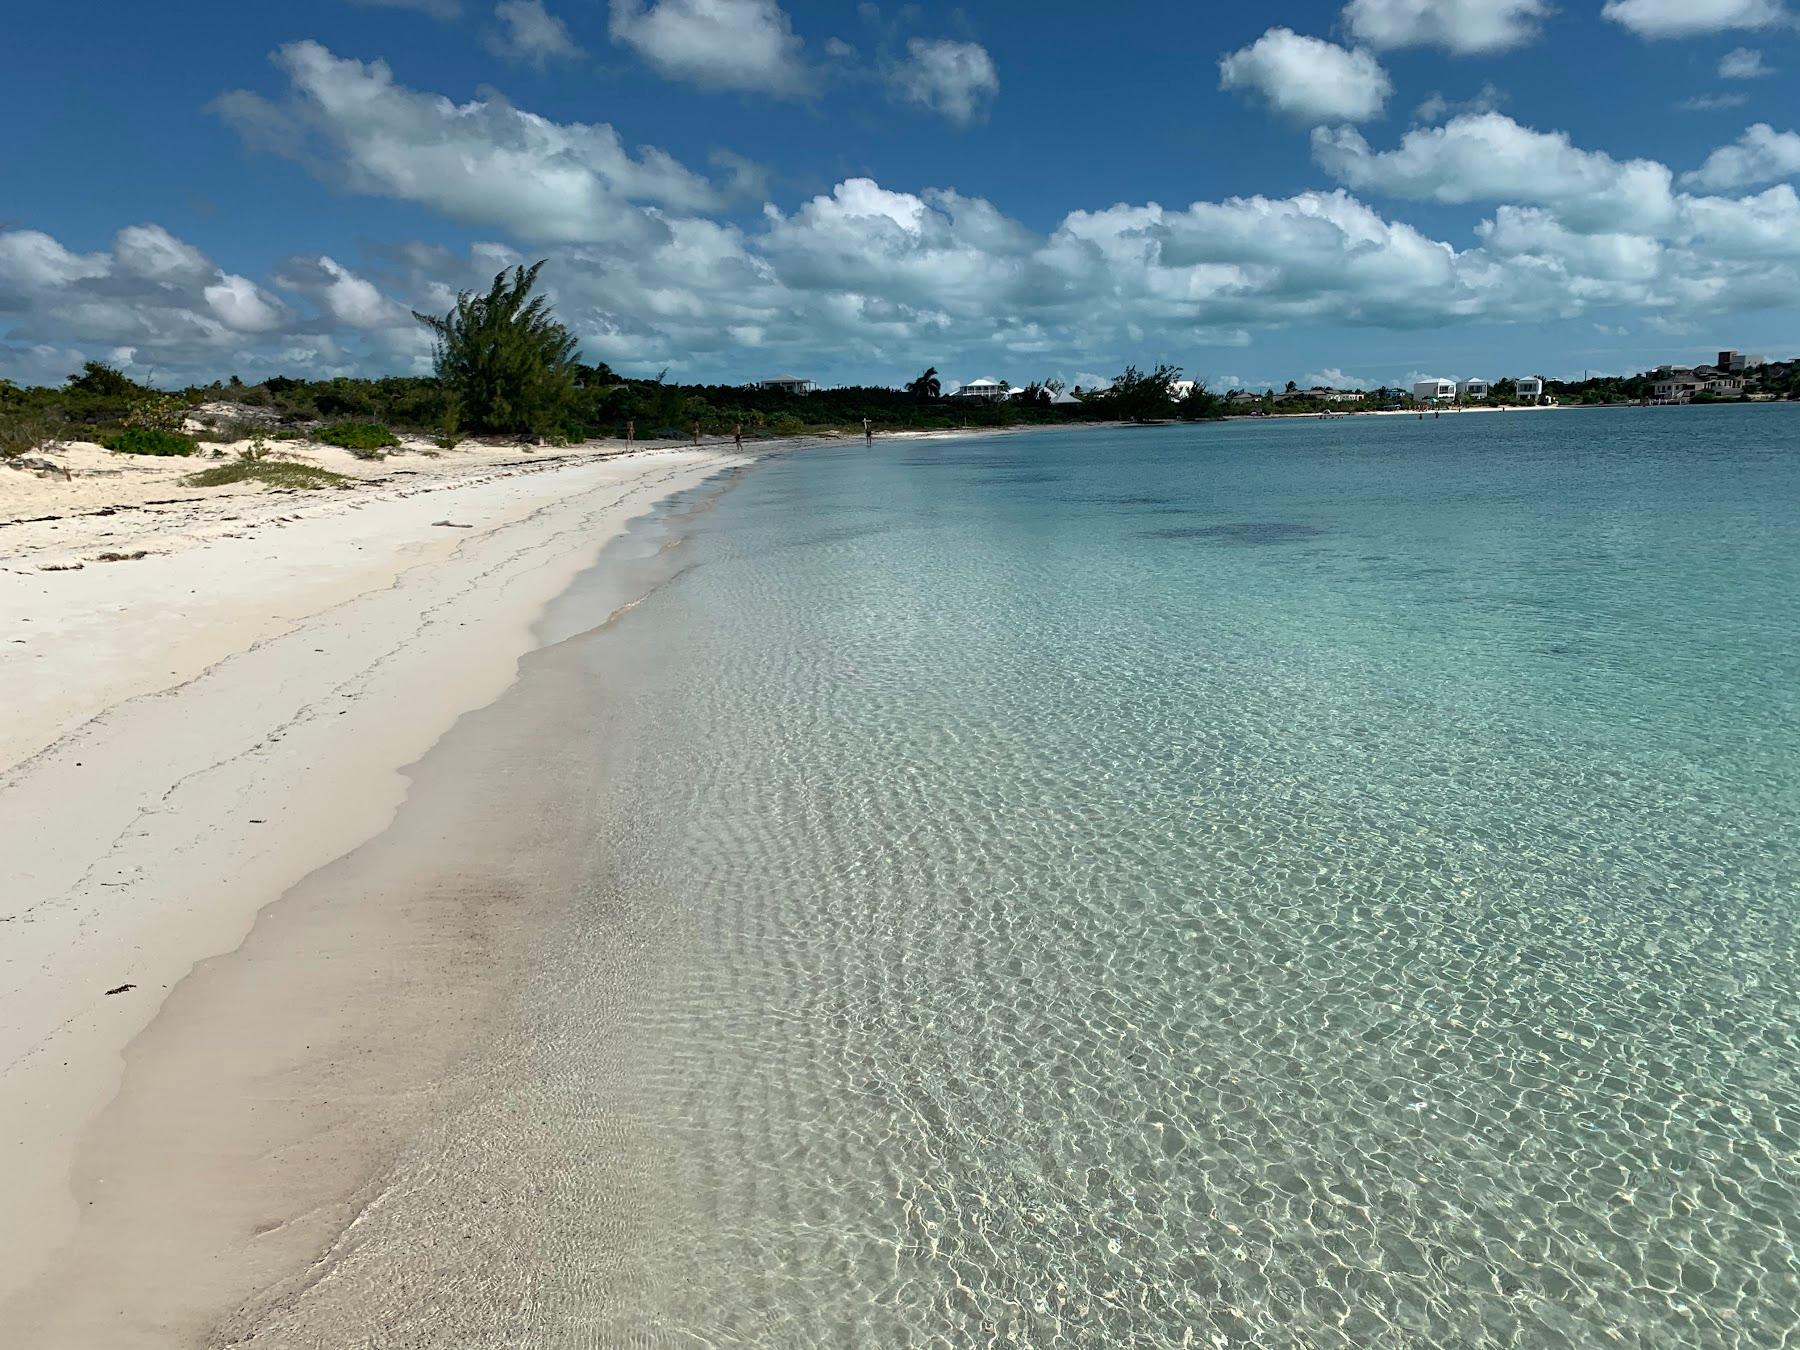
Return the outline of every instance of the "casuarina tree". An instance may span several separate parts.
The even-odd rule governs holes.
[[[575,337],[552,316],[546,297],[531,295],[544,261],[497,274],[488,293],[461,292],[453,310],[443,318],[414,313],[436,336],[436,375],[454,400],[462,426],[470,431],[544,436],[559,433],[567,417],[577,372]]]

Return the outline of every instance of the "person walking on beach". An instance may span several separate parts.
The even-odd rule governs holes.
[[[626,430],[626,439],[628,446],[635,443],[635,419],[628,419]]]
[[[742,424],[739,422],[734,425],[734,444],[737,449],[741,451],[743,442],[742,429]]]
[[[692,440],[695,448],[700,447],[700,439],[701,431],[700,422],[697,420],[692,423]]]

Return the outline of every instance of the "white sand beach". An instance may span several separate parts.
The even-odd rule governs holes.
[[[0,738],[0,1224],[0,1343],[13,1344],[188,1344],[174,1323],[36,1330],[43,1300],[16,1299],[77,1236],[81,1216],[71,1176],[86,1130],[119,1091],[124,1052],[196,965],[240,947],[264,908],[314,871],[382,832],[409,791],[404,773],[461,717],[507,688],[544,609],[636,516],[744,458],[722,449],[600,447],[563,451],[485,448],[329,467],[370,481],[348,490],[191,489],[180,482],[194,462],[133,462],[81,447],[50,457],[71,472],[0,469],[0,668],[12,697]],[[256,1009],[248,999],[216,1005],[247,1021],[243,1051],[254,1054]],[[199,1072],[167,1090],[203,1095],[216,1076]],[[137,1286],[121,1271],[120,1297]]]

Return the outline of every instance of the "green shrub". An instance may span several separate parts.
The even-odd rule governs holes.
[[[460,443],[459,424],[460,409],[457,400],[453,396],[449,401],[441,420],[439,434],[435,439],[438,446],[446,450],[453,450]]]
[[[371,459],[380,458],[382,450],[398,446],[401,442],[383,425],[372,423],[343,422],[323,427],[314,433],[314,439],[322,443],[348,449],[359,458]]]
[[[131,426],[107,436],[100,442],[109,450],[122,453],[157,456],[187,456],[194,453],[195,443],[192,438],[178,433],[142,426]]]
[[[132,381],[115,368],[90,360],[85,363],[82,371],[70,377],[67,382],[68,389],[82,393],[113,398],[125,398],[145,392],[144,388]]]
[[[147,389],[133,401],[125,420],[128,429],[140,429],[182,435],[185,424],[187,405],[181,398]]]

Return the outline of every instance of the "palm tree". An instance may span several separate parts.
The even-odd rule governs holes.
[[[921,403],[939,398],[941,393],[941,384],[936,367],[930,367],[919,378],[905,386],[905,391]]]

